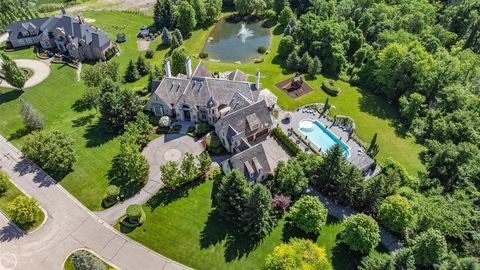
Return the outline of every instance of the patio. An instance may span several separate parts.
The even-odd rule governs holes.
[[[300,121],[308,119],[314,121],[318,121],[349,146],[350,155],[347,160],[361,171],[363,172],[365,177],[368,178],[372,177],[380,171],[378,165],[374,172],[368,169],[374,162],[374,160],[368,156],[362,146],[350,137],[348,130],[344,129],[340,126],[335,124],[331,121],[317,112],[305,112],[301,109],[294,112],[279,111],[279,120],[278,122],[283,131],[290,136],[296,136],[287,130],[291,128],[298,131]],[[308,147],[300,141],[301,149],[305,151]],[[286,119],[289,113],[290,119]]]

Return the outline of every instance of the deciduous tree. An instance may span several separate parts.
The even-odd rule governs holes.
[[[294,225],[305,232],[310,233],[319,234],[325,224],[326,224],[328,212],[318,198],[313,196],[302,196],[299,200],[295,202],[288,212],[287,219]]]
[[[374,248],[377,246],[380,240],[380,231],[378,225],[375,220],[371,217],[364,214],[356,214],[345,219],[344,224],[345,227],[341,234],[341,240],[351,248],[352,250],[367,254]]]

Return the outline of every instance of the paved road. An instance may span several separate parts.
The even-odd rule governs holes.
[[[26,193],[36,198],[48,214],[47,222],[35,232],[26,234],[20,233],[4,222],[0,222],[0,253],[0,263],[16,262],[16,267],[7,269],[32,269],[41,270],[62,269],[62,265],[66,257],[73,251],[82,247],[90,249],[108,261],[123,269],[139,269],[143,270],[152,269],[172,270],[188,268],[169,259],[151,251],[119,233],[83,206],[59,185],[36,166],[22,157],[19,151],[0,136],[0,165],[18,187]],[[5,265],[0,265],[0,269],[5,269]]]
[[[320,200],[328,210],[329,214],[333,216],[338,219],[343,219],[349,216],[353,215],[358,214],[358,212],[347,207],[337,204],[329,199],[323,195],[318,191],[312,188],[308,188],[305,193],[309,195],[315,196],[319,197]],[[395,251],[403,247],[402,243],[393,235],[386,229],[382,226],[380,226],[380,230],[381,240],[382,245],[390,251],[390,252]]]
[[[190,153],[194,155],[198,155],[204,151],[205,149],[200,142],[195,141],[195,139],[189,136],[185,136],[177,134],[165,134],[167,135],[157,138],[148,144],[143,151],[143,154],[148,161],[150,166],[149,180],[143,189],[134,196],[123,202],[105,210],[96,212],[95,213],[106,222],[113,225],[118,219],[120,217],[125,214],[127,207],[131,204],[143,204],[149,200],[152,196],[156,194],[163,185],[160,178],[161,178],[160,166],[166,163],[168,160],[172,160],[176,162],[181,162],[185,153]]]
[[[24,88],[28,88],[36,85],[47,79],[49,75],[51,70],[49,65],[41,61],[29,59],[16,59],[15,62],[20,68],[27,68],[33,71],[33,75],[26,81]],[[1,87],[14,88],[6,82],[7,81],[2,81],[0,84]],[[0,62],[1,65],[1,59]]]

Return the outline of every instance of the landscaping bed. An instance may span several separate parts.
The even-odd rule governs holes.
[[[76,269],[73,264],[72,259],[74,253],[73,253],[69,255],[64,264],[64,270],[76,270]],[[102,261],[105,266],[107,270],[115,270],[118,269],[112,266],[106,262],[102,260]],[[87,250],[84,250],[93,256],[101,260],[101,258],[99,258]]]
[[[5,194],[3,194],[0,198],[0,211],[4,213],[6,216],[10,218],[7,212],[7,205],[18,196],[25,195],[10,181],[8,181],[7,186],[8,184],[8,189]],[[30,231],[35,229],[42,224],[45,218],[44,211],[40,210],[37,215],[36,219],[34,223],[26,224],[16,224],[23,230]]]

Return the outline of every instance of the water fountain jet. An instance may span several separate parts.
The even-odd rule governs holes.
[[[253,36],[253,31],[248,28],[247,28],[245,23],[242,23],[241,28],[238,34],[237,33],[237,37],[239,37],[242,43],[245,43],[247,38]]]

